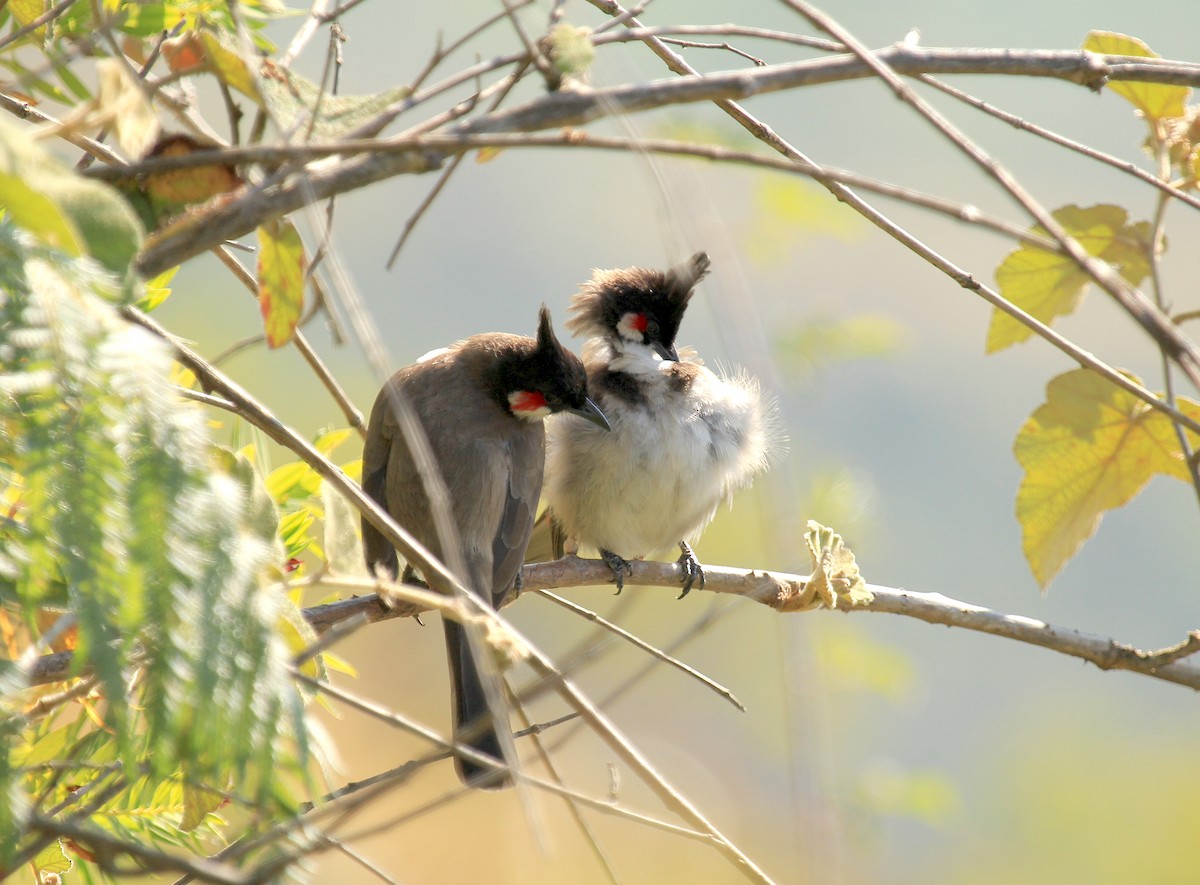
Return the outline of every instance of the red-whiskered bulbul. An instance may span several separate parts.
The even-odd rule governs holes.
[[[682,265],[663,272],[639,268],[597,271],[572,299],[567,327],[575,334],[591,336],[584,349],[590,392],[611,423],[611,433],[601,433],[585,422],[567,418],[548,429],[545,494],[555,553],[575,552],[581,544],[597,548],[613,573],[619,593],[629,568],[628,559],[640,559],[678,544],[685,595],[697,581],[703,587],[705,575],[689,544],[713,518],[720,503],[764,471],[779,444],[774,405],[763,398],[757,381],[743,372],[730,377],[717,376],[690,353],[681,359],[675,348],[676,335],[695,286],[709,270],[709,256],[699,252]]]
[[[417,363],[398,371],[383,387],[373,407],[363,457],[363,489],[435,556],[446,562],[420,471],[396,415],[398,398],[407,403],[421,423],[446,488],[467,574],[457,577],[497,608],[516,582],[530,538],[543,481],[545,438],[543,419],[555,412],[574,413],[602,431],[609,427],[602,412],[588,397],[586,373],[581,361],[557,341],[545,306],[541,308],[536,339],[500,333],[478,335],[427,355]],[[446,618],[443,623],[451,676],[454,733],[474,749],[503,761],[497,722],[493,722],[479,669],[461,625]],[[395,580],[399,560],[392,545],[364,518],[362,530],[367,568]],[[492,788],[507,786],[510,780],[492,774],[489,768],[456,757],[456,769],[464,783]]]

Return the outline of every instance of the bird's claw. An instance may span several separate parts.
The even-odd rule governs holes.
[[[613,577],[612,581],[617,586],[616,594],[619,595],[623,589],[625,577],[631,573],[630,563],[619,555],[611,551],[601,549],[600,554],[602,559],[613,573]]]
[[[681,555],[677,561],[682,573],[681,581],[683,585],[682,592],[677,599],[681,599],[686,596],[698,580],[700,589],[705,588],[706,578],[703,568],[695,556],[690,546],[685,541],[680,541],[679,546],[681,550]]]

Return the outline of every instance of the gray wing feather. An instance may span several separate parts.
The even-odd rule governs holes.
[[[544,460],[544,439],[539,433],[536,438],[530,436],[514,440],[510,448],[511,464],[502,517],[493,541],[493,603],[498,606],[514,583],[523,564],[532,533],[542,484]]]

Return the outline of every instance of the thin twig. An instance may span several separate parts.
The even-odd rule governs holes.
[[[136,859],[141,874],[148,872],[185,872],[196,878],[221,885],[244,885],[252,880],[248,873],[212,860],[181,854],[170,854],[141,842],[123,839],[97,827],[87,827],[70,820],[63,820],[35,814],[26,821],[26,828],[48,840],[65,839],[91,849],[101,869],[114,873],[133,874],[133,870],[117,871],[114,865],[115,858],[126,856]]]
[[[660,661],[678,669],[696,680],[725,699],[742,712],[746,711],[744,704],[726,687],[682,661],[670,655],[594,612],[545,589],[540,589],[535,592],[621,638]]]
[[[362,412],[354,404],[340,383],[315,351],[298,326],[292,334],[292,343],[312,369],[323,386],[330,394],[341,410],[349,425],[365,437],[366,430]],[[221,261],[253,296],[257,298],[257,282],[250,272],[226,246],[220,246],[213,251]],[[234,346],[256,343],[257,335],[234,344]],[[227,351],[223,357],[231,356],[233,351]]]
[[[1200,348],[1183,334],[1142,292],[1127,283],[1110,264],[1093,257],[1011,173],[919,95],[901,79],[897,70],[879,54],[871,51],[831,17],[802,0],[782,0],[789,6],[813,24],[847,45],[855,55],[879,77],[900,100],[907,104],[997,183],[1042,226],[1067,254],[1098,286],[1111,295],[1176,362],[1196,387],[1200,390]]]
[[[1054,625],[1026,617],[1006,614],[934,593],[925,593],[870,585],[874,599],[846,611],[900,614],[933,624],[943,624],[1020,641],[1086,660],[1105,670],[1127,670],[1200,690],[1200,666],[1177,661],[1160,668],[1146,665],[1148,653],[1114,639]],[[421,602],[389,608],[373,593],[380,583],[346,578],[321,578],[322,586],[340,588],[347,593],[364,592],[368,594],[305,609],[304,616],[319,633],[344,620],[362,614],[371,622],[409,616],[435,608],[458,613],[454,601],[408,585],[385,585],[392,589],[402,589],[407,597]],[[706,564],[706,591],[749,598],[781,613],[797,613],[797,602],[803,598],[807,576]],[[602,561],[569,557],[552,562],[526,565],[521,576],[525,591],[604,585],[612,576]],[[634,561],[626,585],[678,590],[680,575],[678,563]],[[28,684],[35,685],[64,680],[71,672],[72,653],[63,652],[38,657],[29,669]]]
[[[23,26],[16,29],[11,33],[0,39],[0,51],[31,33],[65,14],[74,4],[74,0],[62,0]]]
[[[860,197],[854,190],[832,177],[809,173],[840,201],[845,203],[881,230],[898,241],[967,290],[975,292],[994,306],[1020,322],[1086,368],[1091,369],[1186,426],[1193,427],[1197,424],[1145,389],[1113,370],[1089,352],[1084,350],[1026,312],[1012,304],[1008,300],[917,238]],[[716,99],[716,105],[758,139],[791,160],[815,168],[820,167],[736,102],[726,98]],[[646,45],[676,73],[691,77],[697,75],[697,71],[659,39],[653,37],[646,40]],[[595,6],[611,14],[624,13],[616,0],[588,0]],[[875,54],[875,59],[885,56],[892,60],[894,51],[911,47],[895,47]],[[1097,57],[1086,53],[1088,68],[1097,64]],[[628,22],[633,26],[641,25],[631,17]],[[1141,389],[1140,393],[1131,390],[1130,385]],[[1144,400],[1147,393],[1154,401]],[[755,72],[747,72],[747,76],[754,76]]]
[[[1142,169],[1135,164],[1059,134],[1001,109],[931,76],[921,75],[918,80],[976,109],[1008,124],[1021,131],[1029,133],[1084,156],[1110,166],[1160,190],[1165,194],[1196,209],[1200,209],[1200,198],[1172,185],[1168,178],[1159,177]]]
[[[565,788],[565,783],[542,739],[542,735],[550,728],[576,719],[578,714],[572,713],[548,723],[532,723],[523,703],[517,698],[514,703],[515,711],[523,727],[513,737],[529,736],[538,762],[546,769],[553,782]],[[597,835],[583,814],[580,805],[569,796],[563,795],[563,800],[573,821],[612,885],[619,885],[619,878],[612,862],[604,850]]]

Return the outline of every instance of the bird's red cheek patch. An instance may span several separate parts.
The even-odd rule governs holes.
[[[549,416],[551,411],[543,394],[533,391],[515,391],[508,396],[510,409],[515,416],[531,420],[540,420]]]
[[[617,327],[618,332],[624,337],[631,340],[639,340],[647,328],[649,321],[647,316],[643,313],[629,312],[622,316]]]

